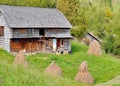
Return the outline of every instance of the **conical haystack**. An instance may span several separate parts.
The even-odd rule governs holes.
[[[99,42],[95,40],[91,42],[89,46],[88,53],[89,54],[97,55],[101,56],[102,54],[101,48]]]
[[[21,50],[21,52],[20,50],[14,61],[14,64],[21,64],[25,66],[28,66],[28,62],[27,62],[24,54],[25,52],[25,50]]]
[[[89,74],[88,69],[86,61],[82,62],[82,63],[79,68],[79,71],[76,75],[74,79],[77,81],[82,82],[88,84],[93,84],[94,82],[94,80],[90,73]]]
[[[54,75],[60,77],[62,76],[62,73],[61,69],[58,65],[53,62],[46,68],[45,69],[45,73],[48,74]]]

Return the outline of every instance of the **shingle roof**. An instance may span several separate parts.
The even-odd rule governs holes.
[[[60,11],[54,8],[46,8],[30,7],[14,6],[0,5],[0,9],[2,9],[2,12],[5,17],[7,21],[7,22],[11,28],[26,28],[24,27],[29,28],[70,28],[72,27],[70,23],[68,21]]]

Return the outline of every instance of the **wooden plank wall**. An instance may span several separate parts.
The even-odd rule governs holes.
[[[12,29],[13,36],[11,37],[16,38],[28,38],[39,37],[39,29],[35,29],[31,28],[32,29],[27,28],[23,28],[19,29],[13,28],[15,29]]]
[[[11,27],[10,29],[3,15],[2,14],[1,12],[0,15],[0,26],[4,26],[4,39],[0,39],[3,40],[2,47],[3,45],[3,48],[9,52],[10,52],[10,38],[12,38],[12,32]]]
[[[4,45],[4,37],[0,37],[0,47],[2,47],[3,49]]]
[[[26,49],[27,52],[34,52],[40,50],[39,48],[40,48],[38,44],[39,44],[38,39],[12,39],[10,44],[11,50],[11,51],[16,52],[17,52],[23,49]]]
[[[45,36],[48,37],[66,37],[70,36],[70,29],[46,29],[45,33],[46,31]]]

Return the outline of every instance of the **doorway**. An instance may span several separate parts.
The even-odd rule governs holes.
[[[57,49],[61,48],[60,47],[60,39],[57,39]]]
[[[53,51],[56,51],[57,45],[57,40],[55,39],[53,39]]]

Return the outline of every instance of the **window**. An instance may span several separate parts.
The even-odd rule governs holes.
[[[13,29],[13,33],[18,33],[18,30],[17,29]]]
[[[19,32],[24,34],[25,32],[26,34],[26,29],[19,29]]]
[[[0,36],[4,36],[4,26],[0,26]]]
[[[27,29],[27,34],[30,35],[32,34],[32,29]]]
[[[26,29],[15,29],[17,28],[13,29],[13,33],[17,34],[18,33],[25,34],[26,33]]]
[[[32,33],[33,35],[35,31],[34,30],[36,29],[32,29]]]
[[[39,31],[39,35],[43,35],[44,37],[45,34],[45,30],[44,29],[40,29]]]
[[[31,29],[27,29],[27,33],[31,35],[35,33],[35,29],[33,28],[29,28]]]
[[[61,40],[61,45],[64,45],[64,40]]]

